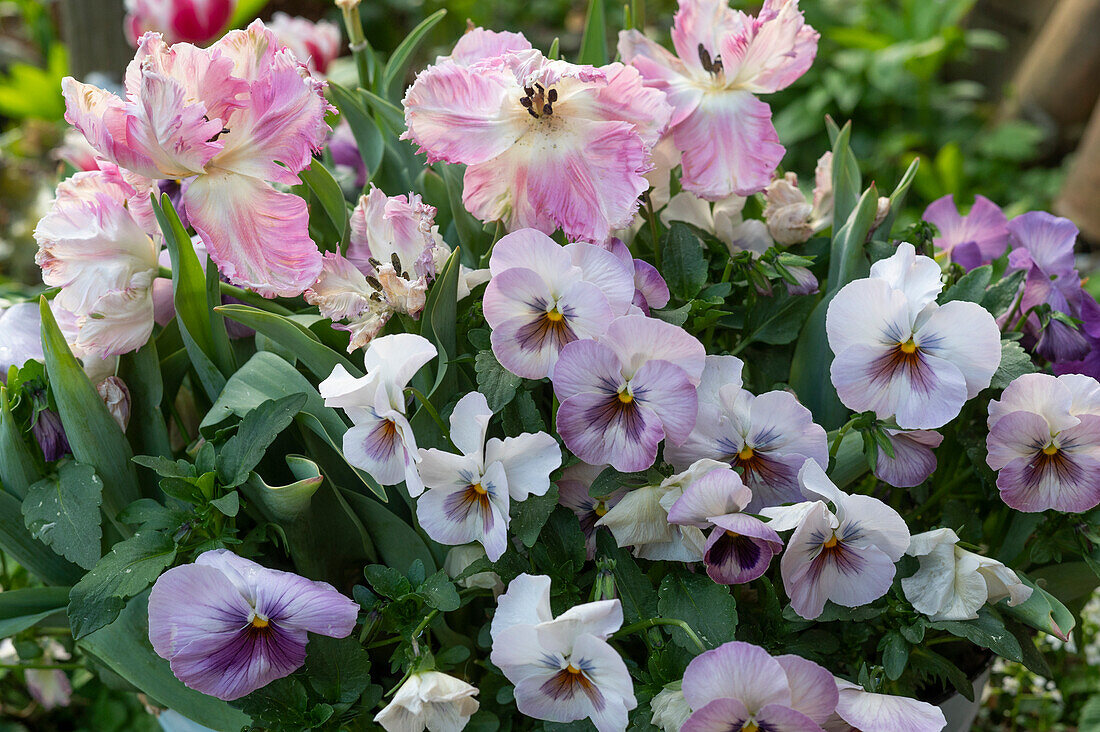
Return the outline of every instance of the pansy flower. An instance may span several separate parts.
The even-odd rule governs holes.
[[[1069,374],[1056,377],[1045,374],[1026,374],[1013,381],[1003,392],[1000,399],[989,403],[987,464],[998,472],[997,483],[1002,499],[1018,511],[1037,512],[1051,509],[1075,513],[1084,512],[1100,504],[1100,384],[1089,376]]]
[[[910,535],[905,522],[893,509],[878,499],[863,495],[849,495],[839,490],[816,462],[807,460],[798,478],[808,501],[790,506],[766,508],[760,512],[772,519],[768,526],[779,532],[794,529],[781,561],[782,578],[793,609],[801,617],[812,620],[821,614],[827,600],[846,607],[857,607],[873,601],[889,591],[895,572],[895,564],[909,547]]]
[[[355,378],[338,364],[330,376],[318,385],[326,406],[342,408],[354,424],[343,436],[343,451],[349,463],[364,470],[382,485],[394,485],[404,481],[409,494],[414,497],[423,492],[424,486],[417,469],[420,460],[413,432],[409,424],[404,389],[419,369],[437,355],[436,347],[428,340],[418,335],[405,333],[386,336],[372,341],[365,353],[366,376]]]
[[[491,339],[494,354],[506,369],[523,378],[539,379],[550,375],[563,348],[574,340],[594,338],[603,334],[615,316],[626,314],[636,293],[633,274],[614,254],[590,244],[578,243],[562,247],[538,230],[526,229],[503,236],[495,246],[489,263],[492,277],[484,293],[484,315],[492,330]]]
[[[606,463],[625,473],[643,470],[654,464],[659,443],[666,438],[673,444],[683,444],[695,425],[697,406],[695,388],[702,374],[705,356],[703,345],[683,329],[665,322],[639,315],[616,318],[599,340],[580,340],[564,345],[552,375],[555,394],[561,403],[557,417],[557,428],[567,447],[582,460],[591,464]]]
[[[342,639],[354,629],[359,606],[326,583],[308,580],[295,574],[269,569],[222,549],[203,552],[194,563],[172,568],[157,578],[148,599],[149,638],[156,653],[170,662],[173,673],[187,686],[220,699],[234,700],[292,673],[306,661],[307,632]]]
[[[632,273],[634,279],[635,291],[632,303],[641,310],[643,314],[648,315],[651,308],[663,308],[668,302],[670,298],[670,292],[664,279],[655,267],[641,259],[633,258],[624,242],[618,238],[612,238],[606,245],[611,253],[615,255]]]
[[[977,195],[969,213],[964,216],[959,213],[953,195],[949,194],[931,203],[925,210],[922,217],[936,226],[940,233],[932,241],[938,255],[969,270],[993,261],[1002,255],[1008,247],[1009,239],[1006,216],[998,206],[983,196]]]
[[[490,659],[515,686],[514,694],[517,707],[521,713],[536,719],[557,722],[572,722],[589,718],[599,732],[621,732],[628,725],[628,711],[637,706],[630,675],[623,660],[606,639],[621,627],[623,619],[621,603],[618,599],[592,602],[575,606],[555,618],[550,607],[550,577],[521,574],[511,582],[506,593],[501,596],[491,625],[492,649]]]
[[[68,77],[63,82],[67,120],[79,129],[101,156],[130,171],[152,179],[182,181],[181,201],[187,218],[206,244],[208,253],[228,280],[266,296],[297,296],[315,280],[321,268],[321,254],[308,236],[308,212],[304,198],[273,187],[300,183],[298,173],[312,161],[312,152],[324,145],[329,129],[324,119],[331,109],[323,97],[324,83],[314,79],[258,20],[245,30],[231,31],[206,50],[182,42],[169,46],[157,32],[144,34],[125,76],[125,98]]]
[[[824,429],[813,422],[812,414],[789,392],[775,391],[756,396],[742,388],[742,362],[734,356],[707,356],[702,378],[697,388],[699,415],[692,432],[682,445],[666,445],[665,457],[679,468],[702,458],[724,461],[743,471],[745,484],[751,489],[753,499],[748,510],[802,499],[797,474],[808,457],[824,466],[828,466],[828,447]]]
[[[617,488],[608,495],[594,497],[590,495],[589,488],[603,470],[609,466],[603,465],[595,466],[579,462],[564,468],[561,478],[556,482],[560,504],[572,510],[579,520],[581,529],[585,536],[588,559],[594,557],[596,545],[596,523],[614,507],[628,491],[623,488]]]
[[[688,664],[682,683],[684,697],[693,712],[682,728],[682,732],[716,732],[720,730],[765,730],[779,732],[816,732],[835,710],[838,698],[837,688],[829,672],[817,664],[796,655],[770,656],[763,648],[749,643],[733,641],[699,655]]]
[[[743,484],[739,475],[727,465],[709,472],[686,487],[681,497],[669,508],[668,519],[670,523],[711,530],[704,548],[703,558],[709,577],[720,584],[740,584],[757,578],[767,569],[773,557],[782,551],[783,543],[778,534],[764,522],[754,516],[743,512],[750,503],[752,496],[750,489]]]
[[[899,426],[906,429],[931,429],[940,427],[958,415],[964,403],[988,387],[1001,359],[1000,331],[992,315],[976,303],[955,300],[940,306],[934,302],[943,286],[939,265],[929,257],[917,256],[911,243],[900,243],[895,254],[872,265],[869,277],[845,284],[829,304],[825,327],[834,357],[829,374],[843,404],[857,412],[873,410],[881,420],[894,416]]]
[[[882,449],[878,450],[874,475],[891,486],[903,488],[914,487],[921,484],[936,470],[937,462],[933,449],[941,444],[944,436],[933,430],[896,430],[887,428],[883,431],[893,450],[893,457]]]
[[[502,220],[509,231],[531,227],[549,234],[560,227],[569,239],[603,242],[614,229],[628,226],[649,183],[642,175],[649,170],[651,152],[668,122],[671,110],[662,93],[645,87],[636,69],[616,63],[599,68],[546,59],[536,50],[505,50],[485,43],[483,52],[500,54],[478,60],[465,53],[460,62],[447,58],[421,72],[403,99],[408,130],[403,137],[416,143],[431,161],[467,164],[462,198],[467,210],[484,222]]]
[[[545,432],[525,433],[515,437],[485,439],[488,424],[493,414],[484,395],[475,391],[464,396],[458,401],[450,418],[450,437],[461,454],[455,454],[435,449],[420,449],[420,476],[428,489],[417,503],[417,517],[424,530],[437,542],[448,545],[458,545],[476,541],[483,545],[490,560],[497,561],[506,549],[510,500],[523,501],[530,495],[544,495],[550,486],[549,475],[561,464],[561,452],[557,441]]]
[[[683,188],[711,201],[734,195],[750,195],[766,188],[785,151],[772,124],[770,107],[755,95],[773,93],[789,86],[809,68],[816,54],[818,33],[805,23],[796,0],[767,0],[756,18],[729,8],[727,0],[681,0],[671,33],[675,56],[634,29],[620,32],[619,51],[625,62],[639,69],[647,85],[665,92],[673,108],[670,131],[675,145],[682,152]]]
[[[823,726],[830,732],[943,732],[947,725],[947,721],[942,710],[933,704],[908,697],[868,692],[858,685],[843,679],[834,677],[839,695],[835,712]]]
[[[388,705],[374,717],[374,722],[378,724],[387,732],[421,732],[426,729],[432,732],[460,732],[479,709],[479,703],[474,697],[480,692],[477,688],[457,678],[438,671],[430,670],[411,674],[400,687]]]

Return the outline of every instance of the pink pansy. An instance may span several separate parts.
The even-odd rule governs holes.
[[[681,0],[671,33],[676,56],[632,29],[620,33],[619,49],[624,61],[639,69],[648,86],[664,91],[673,107],[671,134],[678,149],[682,151],[683,188],[711,201],[735,194],[750,195],[766,188],[785,151],[771,122],[771,108],[754,95],[776,92],[790,85],[810,67],[816,53],[818,33],[805,23],[796,0],[767,0],[756,18],[729,8],[727,0]]]
[[[145,34],[126,73],[125,98],[67,77],[63,83],[68,120],[77,127],[101,156],[147,178],[183,181],[181,199],[187,218],[206,243],[209,254],[229,280],[266,296],[296,296],[315,280],[321,268],[321,255],[308,235],[308,214],[304,198],[276,190],[272,184],[292,185],[301,182],[296,174],[307,166],[330,132],[324,117],[331,109],[323,97],[324,82],[314,80],[287,49],[280,50],[274,35],[257,20],[245,31],[232,31],[207,50],[181,42],[169,47],[158,33]]]
[[[668,512],[668,521],[674,524],[694,526],[700,530],[712,527],[704,549],[704,559],[708,575],[716,582],[723,584],[738,584],[754,580],[765,572],[773,557],[783,550],[783,542],[775,531],[758,518],[743,512],[752,499],[751,490],[743,484],[739,475],[729,467],[724,466],[708,473],[685,488],[682,496],[674,502]]]
[[[879,449],[874,473],[876,477],[892,486],[904,488],[913,487],[923,483],[935,470],[938,464],[932,449],[939,446],[943,439],[942,435],[932,430],[917,430],[909,431],[886,429],[885,433],[891,444],[894,454],[892,458],[885,450]]]
[[[1100,504],[1100,384],[1090,376],[1068,374],[1056,377],[1045,374],[1027,374],[1016,379],[1005,389],[1000,399],[989,403],[987,464],[998,472],[997,483],[1002,499],[1018,511],[1037,512],[1051,509],[1075,513],[1084,512]]]
[[[742,361],[732,356],[707,356],[702,379],[697,388],[699,415],[691,434],[682,445],[666,445],[665,457],[679,469],[703,457],[723,461],[743,470],[745,483],[751,489],[753,498],[748,510],[802,499],[797,475],[808,457],[824,466],[828,466],[828,446],[824,429],[814,423],[811,413],[789,392],[775,391],[756,396],[741,388]]]
[[[133,217],[127,204],[136,192],[113,165],[106,169],[78,173],[58,186],[57,198],[49,212],[37,225],[34,234],[40,248],[36,256],[45,284],[62,288],[52,303],[55,312],[62,311],[68,315],[58,319],[67,337],[79,352],[105,357],[137,350],[149,340],[154,323],[152,285],[158,270],[158,245]]]
[[[598,341],[581,339],[565,345],[552,373],[555,394],[561,403],[558,413],[557,427],[567,447],[586,463],[607,463],[624,472],[641,471],[653,465],[660,442],[666,438],[673,444],[683,444],[695,425],[697,409],[695,389],[703,372],[705,351],[701,343],[681,328],[639,314],[615,319]]]
[[[340,55],[342,42],[340,27],[331,21],[322,20],[314,22],[302,17],[291,16],[283,12],[275,12],[267,26],[276,36],[281,47],[287,48],[300,61],[316,74],[323,75],[331,62]]]
[[[151,31],[161,33],[168,43],[183,42],[205,44],[218,38],[225,29],[239,0],[125,0],[126,9],[125,28],[130,43],[136,47],[144,34]]]
[[[438,56],[435,61],[436,65],[449,61],[461,66],[470,66],[484,60],[500,56],[511,51],[527,51],[532,49],[532,45],[522,33],[489,30],[481,27],[469,27],[447,56]]]
[[[375,339],[369,345],[364,356],[366,376],[354,378],[342,366],[337,365],[330,376],[318,385],[326,406],[342,408],[354,424],[343,436],[343,451],[349,463],[367,472],[382,485],[394,485],[404,481],[411,497],[419,496],[425,489],[417,468],[420,461],[414,434],[408,420],[404,389],[419,369],[437,355],[437,348],[427,339],[415,334],[402,333]]]
[[[489,263],[492,277],[484,293],[484,315],[492,330],[493,351],[502,365],[523,378],[539,379],[550,375],[563,347],[575,340],[601,336],[616,315],[623,315],[628,311],[635,292],[634,280],[629,269],[610,252],[591,244],[577,243],[562,247],[538,230],[526,229],[502,237],[495,246]]]
[[[548,233],[560,228],[573,240],[604,241],[612,230],[629,225],[648,184],[643,175],[650,167],[650,153],[668,122],[670,109],[661,93],[645,88],[637,70],[617,63],[598,68],[548,60],[535,50],[506,52],[468,66],[446,59],[422,72],[404,97],[407,138],[415,142],[431,161],[467,164],[462,201],[470,212],[485,222],[502,220],[509,231],[532,227]]]
[[[766,508],[760,512],[772,519],[769,526],[778,532],[794,529],[780,564],[785,589],[797,614],[811,620],[821,615],[827,600],[846,607],[857,607],[871,602],[885,594],[892,584],[896,563],[910,545],[910,534],[905,522],[896,511],[878,499],[863,495],[849,495],[839,490],[816,462],[808,459],[798,477],[804,493],[811,500],[790,506]]]
[[[560,479],[556,483],[559,493],[559,503],[573,511],[576,515],[586,539],[586,549],[589,560],[594,556],[596,545],[596,523],[614,507],[627,493],[626,489],[618,488],[608,495],[594,497],[590,495],[589,488],[601,472],[609,466],[603,465],[595,466],[580,462],[565,468]]]
[[[796,655],[771,656],[761,647],[744,642],[734,641],[703,653],[692,660],[685,671],[682,685],[684,697],[693,712],[682,728],[683,732],[716,732],[728,730],[782,732],[820,732],[821,726],[835,710],[839,693],[829,672],[817,664]]]
[[[895,417],[898,425],[909,430],[939,428],[959,414],[964,403],[988,387],[1001,359],[1000,331],[991,314],[974,302],[952,301],[940,306],[934,302],[942,287],[939,266],[930,258],[916,255],[913,245],[902,242],[893,256],[873,264],[869,277],[846,284],[829,304],[826,326],[830,347],[836,356],[831,366],[831,379],[843,404],[857,412],[872,410],[881,418]]]
[[[506,549],[510,501],[522,501],[531,495],[543,496],[550,487],[549,475],[561,465],[561,452],[557,441],[546,432],[526,433],[504,439],[486,438],[488,424],[493,414],[483,394],[471,391],[457,402],[450,418],[450,436],[461,455],[434,449],[420,449],[420,475],[428,490],[418,501],[416,511],[419,522],[429,536],[439,543],[454,546],[476,541],[482,544],[490,561],[497,561]]]
[[[1001,256],[1008,247],[1009,239],[1006,216],[997,205],[983,196],[977,195],[969,213],[964,216],[958,212],[953,195],[949,194],[931,203],[924,212],[922,218],[934,224],[940,232],[933,240],[933,245],[947,260],[958,264],[969,270],[991,262]]]
[[[920,732],[942,732],[948,726],[943,711],[930,703],[907,697],[867,692],[858,685],[840,678],[834,678],[839,696],[835,713],[822,725],[829,732]]]

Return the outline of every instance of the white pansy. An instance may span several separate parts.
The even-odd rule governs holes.
[[[388,732],[421,732],[426,729],[432,732],[458,732],[464,728],[473,714],[479,709],[479,703],[473,697],[479,693],[477,688],[455,677],[436,671],[427,671],[411,675],[402,685],[388,705],[374,717],[374,721]]]

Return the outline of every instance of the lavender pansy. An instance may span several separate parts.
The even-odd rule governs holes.
[[[581,462],[566,467],[557,483],[560,504],[570,509],[577,515],[581,529],[585,536],[588,559],[594,558],[596,544],[596,523],[614,507],[628,491],[623,488],[618,488],[608,495],[596,497],[590,495],[589,488],[602,471],[609,466],[604,465],[594,466]]]
[[[703,457],[724,461],[744,471],[744,482],[751,489],[753,499],[747,510],[802,499],[797,474],[808,457],[823,466],[828,465],[828,448],[824,429],[814,423],[811,413],[789,392],[775,391],[756,396],[741,388],[742,361],[732,356],[707,356],[702,378],[697,389],[699,416],[689,437],[680,445],[666,445],[665,457],[679,469]]]
[[[650,308],[663,308],[668,302],[670,298],[670,292],[664,279],[655,267],[641,259],[632,258],[628,248],[620,238],[611,238],[607,244],[609,251],[617,257],[632,273],[634,279],[635,291],[632,303],[648,316]]]
[[[842,402],[854,411],[873,410],[881,418],[895,417],[899,426],[908,429],[937,429],[958,415],[964,403],[989,385],[1001,359],[1000,331],[991,314],[975,303],[954,300],[939,307],[934,300],[942,288],[939,266],[930,258],[916,255],[913,245],[902,242],[893,256],[873,264],[869,277],[846,284],[829,304],[825,328],[835,357],[829,372]]]
[[[434,449],[421,449],[419,473],[428,489],[417,503],[417,516],[421,525],[431,538],[445,545],[458,545],[476,541],[483,545],[490,560],[497,561],[506,549],[510,500],[522,501],[530,495],[544,495],[550,486],[549,475],[562,463],[558,442],[546,432],[525,433],[515,437],[486,439],[487,426],[493,414],[481,392],[471,392],[458,401],[450,418],[451,438],[461,455]]]
[[[1000,399],[989,403],[987,464],[998,472],[997,483],[1002,499],[1018,511],[1035,512],[1051,509],[1075,513],[1084,512],[1100,504],[1100,384],[1089,376],[1069,374],[1056,377],[1045,374],[1026,374],[1013,381],[1004,391]]]
[[[695,390],[703,371],[705,352],[701,343],[679,327],[640,315],[631,315],[615,319],[600,340],[580,340],[567,344],[562,350],[552,375],[555,393],[560,402],[557,426],[566,446],[584,461],[592,464],[607,463],[624,472],[641,471],[653,464],[659,443],[666,438],[673,444],[682,444],[695,425],[697,406]]]
[[[983,196],[977,195],[969,213],[964,216],[959,213],[953,195],[949,194],[934,201],[924,211],[922,218],[934,224],[940,232],[932,241],[939,256],[970,270],[993,261],[1004,253],[1010,243],[1006,216],[998,206]]]
[[[621,732],[628,725],[628,711],[637,706],[629,673],[623,660],[606,640],[623,624],[622,608],[619,600],[606,600],[576,605],[555,619],[550,608],[550,577],[521,574],[511,582],[506,593],[500,597],[491,627],[492,647],[490,659],[515,686],[515,701],[520,712],[536,719],[558,722],[571,722],[589,718],[599,732]]]
[[[822,725],[836,709],[838,692],[830,672],[815,663],[795,655],[771,656],[761,647],[744,642],[734,641],[703,653],[692,660],[685,671],[682,684],[684,697],[693,712],[681,729],[685,732],[717,732],[721,730],[765,730],[777,732],[819,732]]]
[[[879,449],[874,472],[875,476],[892,486],[903,488],[914,487],[924,482],[936,469],[937,463],[933,450],[943,442],[943,436],[934,430],[919,430],[905,431],[886,428],[884,432],[891,445],[894,455],[890,456],[885,450]]]
[[[15,304],[0,310],[0,383],[6,383],[9,368],[13,366],[20,367],[30,360],[42,361],[43,355],[40,331],[41,323],[38,303],[26,302]]]
[[[189,687],[224,700],[235,700],[295,671],[305,661],[307,632],[338,638],[346,637],[355,626],[359,606],[326,583],[312,581],[291,573],[269,569],[222,549],[204,552],[193,563],[170,569],[158,578],[148,597],[149,638],[156,653],[170,662],[173,673]]]
[[[752,496],[750,489],[743,484],[739,475],[731,468],[725,466],[710,471],[684,488],[683,493],[668,510],[668,522],[675,524],[711,530],[704,547],[703,557],[708,575],[719,584],[739,584],[755,579],[764,573],[774,556],[782,551],[783,543],[778,534],[764,522],[754,516],[743,512],[750,503]]]
[[[896,511],[878,499],[863,495],[849,495],[839,490],[816,462],[808,459],[799,474],[799,481],[809,501],[789,506],[766,508],[761,512],[772,520],[768,526],[779,532],[794,529],[781,561],[781,570],[785,588],[795,612],[803,618],[814,619],[821,614],[827,600],[846,607],[857,607],[877,599],[889,591],[895,572],[895,564],[909,546],[910,534],[905,522]]]

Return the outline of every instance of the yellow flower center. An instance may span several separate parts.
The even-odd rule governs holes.
[[[748,721],[742,728],[742,732],[758,732],[759,728],[756,723],[752,721]]]
[[[737,533],[729,530],[726,530],[726,535],[730,538],[735,539],[737,538],[741,535]]]
[[[899,344],[899,348],[903,354],[911,354],[915,353],[917,349],[917,345],[913,341],[911,337],[909,340],[904,343]]]
[[[581,674],[582,670],[570,664],[565,670],[570,674],[577,675]]]
[[[1050,444],[1042,449],[1042,451],[1045,455],[1052,456],[1059,452],[1059,448],[1053,444]]]
[[[270,624],[269,620],[258,615],[257,615],[252,618],[251,623],[251,627],[259,629],[266,628]]]
[[[835,547],[839,543],[835,533],[824,543],[824,548],[831,549]]]
[[[618,397],[619,401],[625,404],[629,404],[633,401],[633,397],[630,393],[625,390],[618,393]]]
[[[754,450],[750,446],[746,445],[738,451],[737,456],[740,460],[750,460],[754,455]]]
[[[487,495],[487,489],[483,487],[479,481],[478,483],[472,484],[471,488],[480,495]]]
[[[555,308],[546,313],[546,317],[549,321],[554,323],[559,322],[564,318],[563,314]]]
[[[602,500],[596,503],[594,508],[594,512],[597,516],[601,517],[605,515],[608,511],[606,505]]]

